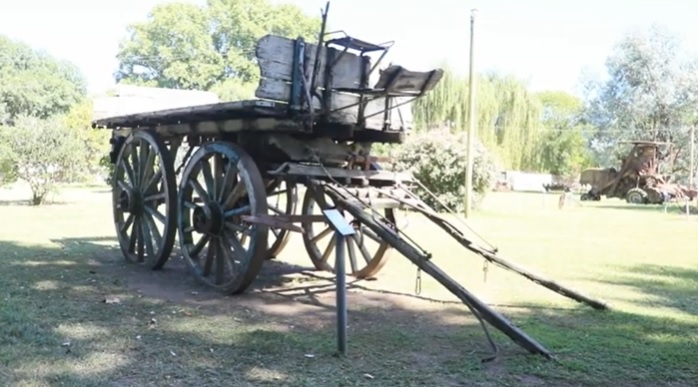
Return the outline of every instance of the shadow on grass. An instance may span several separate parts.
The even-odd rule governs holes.
[[[61,247],[51,249],[0,242],[5,272],[0,277],[0,289],[3,299],[0,308],[0,386],[17,384],[88,386],[148,386],[371,385],[538,385],[548,383],[555,385],[657,385],[672,381],[689,383],[695,375],[695,341],[686,341],[686,332],[696,331],[697,325],[669,321],[616,311],[606,313],[577,308],[566,310],[505,310],[507,317],[559,356],[559,363],[529,355],[502,335],[492,331],[501,351],[499,361],[482,365],[478,358],[489,355],[482,331],[464,307],[423,302],[406,305],[404,296],[380,294],[353,283],[349,298],[349,357],[335,358],[334,300],[332,283],[300,274],[309,269],[270,261],[249,293],[229,298],[207,290],[193,281],[175,255],[161,273],[126,264],[112,238],[54,240]]]
[[[684,215],[686,214],[686,208],[684,204],[670,203],[665,210],[664,205],[650,204],[644,205],[622,204],[597,204],[590,207],[590,208],[594,208],[614,210],[632,211],[639,212],[643,212],[662,213]],[[698,207],[690,204],[689,209],[689,215],[698,215]]]
[[[612,285],[628,287],[643,294],[643,299],[632,301],[636,304],[649,308],[664,307],[673,308],[698,317],[698,270],[691,270],[686,268],[647,264],[643,264],[629,268],[624,268],[625,274],[601,280]]]

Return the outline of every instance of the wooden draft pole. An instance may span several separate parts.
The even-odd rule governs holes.
[[[464,213],[465,219],[469,217],[472,211],[473,195],[473,179],[474,145],[476,126],[476,119],[475,88],[474,63],[474,25],[477,9],[472,9],[470,22],[470,48],[469,71],[469,104],[468,117],[467,150],[466,152],[467,162],[465,178],[465,204]]]

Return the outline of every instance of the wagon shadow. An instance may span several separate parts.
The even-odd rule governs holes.
[[[69,238],[55,239],[51,241],[62,247],[88,255],[97,262],[110,266],[110,270],[116,270],[122,277],[125,285],[144,294],[177,302],[187,303],[192,296],[196,296],[196,301],[207,301],[228,298],[200,283],[189,271],[181,255],[177,241],[169,260],[163,268],[155,271],[126,262],[122,255],[116,237],[93,237],[91,238]],[[284,286],[298,280],[298,276],[313,269],[312,267],[296,265],[277,260],[267,260],[255,281],[248,289],[249,293],[271,287],[275,288]]]

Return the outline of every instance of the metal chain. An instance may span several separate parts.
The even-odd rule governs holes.
[[[483,259],[483,269],[482,267],[483,275],[483,282],[486,283],[487,281],[487,277],[489,266],[489,261],[485,259]]]
[[[421,268],[417,267],[417,269],[415,281],[415,294],[420,296],[422,288],[421,283]]]

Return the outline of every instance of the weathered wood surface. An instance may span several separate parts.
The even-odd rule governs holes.
[[[148,126],[141,125],[140,127],[151,129],[165,138],[180,137],[186,135],[218,135],[224,133],[234,133],[244,131],[257,131],[280,132],[298,133],[305,130],[304,126],[300,122],[290,119],[271,117],[260,117],[256,118],[236,119],[216,121],[207,120],[188,123],[170,124],[163,124]],[[114,127],[114,134],[119,137],[123,136],[127,136],[134,130],[139,130],[138,126],[126,126]]]
[[[260,83],[254,95],[258,98],[288,103],[291,97],[294,45],[295,40],[273,35],[267,35],[258,41],[256,52],[261,75]],[[388,111],[387,118],[392,129],[411,129],[412,124],[411,116],[408,105],[392,110],[386,108],[386,97],[371,97],[369,102],[364,101],[364,112],[365,122],[359,122],[359,95],[334,91],[331,96],[329,121],[334,122],[356,124],[369,129],[383,129],[385,116],[383,112]],[[328,64],[327,52],[333,50],[336,62],[332,70],[331,89],[360,90],[362,77],[367,76],[370,69],[370,57],[362,58],[350,52],[345,52],[340,56],[341,51],[334,48],[322,47],[320,51],[320,62],[315,85],[321,88],[325,87],[325,77]],[[306,44],[306,67],[311,69],[314,63],[317,46],[312,44]],[[315,110],[321,110],[321,104],[317,98],[313,98],[311,107]],[[401,103],[402,99],[391,99],[389,107]]]
[[[381,90],[391,95],[410,94],[418,95],[423,92],[427,92],[433,89],[443,76],[443,70],[437,69],[431,71],[423,72],[410,71],[401,66],[393,65],[383,70],[380,70],[380,78],[373,88],[377,90]]]
[[[202,124],[206,121],[223,121],[227,119],[256,118],[268,118],[272,117],[282,119],[286,114],[286,105],[270,101],[256,100],[229,102],[161,110],[104,118],[93,121],[93,127],[120,128],[136,128],[144,126],[151,127],[159,125],[189,123],[197,123]]]
[[[327,179],[328,175],[334,179],[350,179],[394,184],[398,182],[410,182],[414,180],[410,174],[401,172],[394,172],[382,170],[355,170],[332,167],[326,167],[288,163],[281,168],[277,170],[266,172],[270,175],[275,176],[289,176],[312,177],[319,179]]]
[[[353,124],[359,124],[359,96],[346,93],[333,92],[331,96],[330,106],[331,112],[328,117],[330,122],[346,123]],[[364,112],[363,117],[367,117],[365,121],[361,126],[370,129],[382,129],[384,125],[386,106],[386,102],[385,98],[366,97],[364,104]],[[289,101],[291,96],[291,84],[281,81],[269,79],[261,79],[258,87],[256,91],[256,97],[264,99],[279,101]],[[391,128],[398,129],[401,127],[407,128],[411,128],[411,120],[406,118],[403,123],[399,119],[399,114],[395,111],[388,111],[388,118],[391,123]],[[320,111],[322,107],[320,102],[317,98],[313,98],[312,103],[313,110]],[[394,105],[400,101],[391,101],[389,106]],[[401,110],[408,110],[404,106]]]
[[[294,46],[294,40],[274,35],[266,35],[257,41],[256,54],[260,69],[261,77],[291,82],[292,77]],[[337,88],[361,88],[361,78],[370,68],[370,62],[350,52],[346,52],[339,57],[340,49],[322,47],[320,51],[320,61],[319,70],[316,76],[316,86],[325,85],[325,70],[327,66],[327,51],[333,51],[338,59],[333,68],[332,87]],[[317,45],[306,43],[305,47],[307,68],[311,69],[315,61],[315,56]]]

